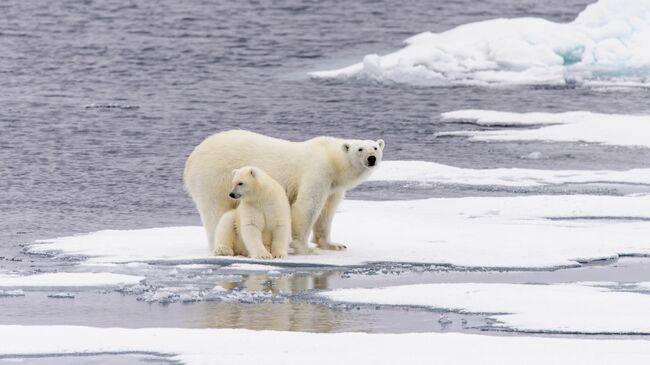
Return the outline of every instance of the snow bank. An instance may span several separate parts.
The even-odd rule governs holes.
[[[615,258],[619,255],[639,255],[650,254],[650,216],[647,208],[650,204],[650,196],[631,196],[627,197],[572,195],[556,196],[441,198],[407,201],[344,201],[335,219],[333,230],[333,241],[348,243],[348,251],[322,251],[320,255],[292,256],[285,260],[272,260],[273,265],[281,266],[284,262],[335,265],[355,265],[370,262],[404,262],[450,264],[459,266],[513,268],[538,268],[578,266],[581,261]],[[56,250],[69,254],[86,255],[91,263],[166,260],[242,260],[246,258],[230,258],[209,256],[203,230],[199,227],[171,227],[126,231],[101,231],[83,235],[40,241],[28,248],[29,252],[41,253]]]
[[[405,40],[406,47],[393,53],[383,56],[373,54],[365,56],[361,62],[338,70],[311,72],[311,76],[320,78],[347,77],[361,77],[375,80],[423,85],[434,85],[454,83],[469,84],[562,84],[566,82],[590,80],[613,83],[645,83],[650,74],[650,50],[647,46],[650,42],[650,2],[646,0],[599,0],[596,4],[591,4],[570,23],[557,23],[538,18],[495,19],[462,25],[441,33],[424,32]]]
[[[586,142],[625,146],[650,147],[650,115],[623,115],[601,114],[582,111],[559,113],[518,113],[483,110],[461,110],[441,114],[443,120],[475,123],[479,125],[508,127],[513,126],[523,126],[541,125],[537,129],[507,129],[484,131],[464,131],[439,133],[439,135],[462,135],[469,136],[474,140],[497,140],[502,141],[525,140],[540,140],[570,142]]]
[[[106,286],[130,285],[139,283],[145,277],[110,273],[47,273],[25,276],[5,275],[0,275],[0,287],[83,287]]]
[[[323,296],[336,301],[394,305],[410,305],[449,309],[456,311],[476,313],[503,313],[490,316],[498,321],[492,326],[525,331],[545,332],[594,333],[650,333],[650,318],[647,314],[647,310],[650,306],[650,296],[645,294],[613,291],[601,287],[570,284],[542,285],[512,284],[488,284],[461,283],[457,284],[422,284],[370,289],[347,289],[322,293]]]
[[[216,359],[223,364],[303,364],[308,363],[316,365],[343,364],[392,364],[403,363],[406,358],[410,364],[429,364],[434,363],[455,364],[471,364],[475,363],[500,365],[517,364],[610,364],[624,362],[628,364],[647,364],[650,360],[650,347],[645,340],[591,340],[523,337],[500,337],[457,334],[424,333],[412,334],[385,334],[341,333],[335,334],[219,329],[193,329],[153,328],[133,329],[66,326],[0,326],[0,336],[3,340],[0,355],[46,355],[119,353],[132,352],[169,354],[176,360],[186,364],[214,364]]]
[[[455,184],[492,186],[526,187],[559,184],[578,183],[576,184],[593,183],[632,184],[650,184],[650,169],[635,169],[624,171],[614,171],[604,170],[600,171],[586,170],[548,170],[509,168],[481,169],[467,169],[430,162],[422,161],[383,161],[378,170],[370,177],[369,181],[410,181]]]

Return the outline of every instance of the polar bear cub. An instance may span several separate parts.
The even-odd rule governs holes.
[[[216,229],[214,254],[223,256],[242,255],[258,259],[285,258],[288,254],[288,250],[291,239],[291,213],[289,203],[285,191],[280,184],[260,168],[248,166],[233,170],[232,189],[228,197],[239,201],[238,207],[222,215]]]

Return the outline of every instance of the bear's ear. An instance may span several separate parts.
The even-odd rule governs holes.
[[[345,152],[348,152],[350,148],[350,145],[348,143],[344,143],[342,146],[342,150]]]
[[[234,177],[237,172],[237,169],[233,169],[231,173],[231,176]]]
[[[256,177],[256,172],[254,168],[251,168],[250,171],[251,176],[254,178]]]
[[[379,139],[378,141],[377,139],[377,142],[381,150],[383,150],[385,145],[385,143],[383,139]]]

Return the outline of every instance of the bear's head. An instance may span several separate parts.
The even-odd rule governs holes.
[[[258,168],[250,166],[246,166],[232,171],[232,189],[230,193],[229,192],[229,197],[233,199],[240,199],[248,194],[254,190],[257,183],[257,179],[261,173],[261,172]]]
[[[384,140],[380,139],[376,141],[368,140],[346,140],[343,144],[342,148],[348,157],[349,160],[352,165],[359,170],[368,169],[372,169],[379,165],[382,159],[383,151],[385,145]]]

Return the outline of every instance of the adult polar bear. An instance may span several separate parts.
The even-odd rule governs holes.
[[[242,130],[232,130],[211,135],[195,148],[186,161],[184,173],[184,183],[197,207],[207,234],[210,250],[214,248],[215,229],[222,215],[235,207],[236,202],[228,197],[233,170],[248,165],[259,167],[280,183],[285,190],[291,206],[292,232],[293,240],[291,244],[295,253],[302,254],[309,253],[308,239],[313,227],[313,240],[320,249],[343,250],[347,246],[330,242],[331,223],[335,212],[346,191],[363,182],[382,160],[384,141],[357,140],[328,137],[318,137],[302,142],[292,142]]]

